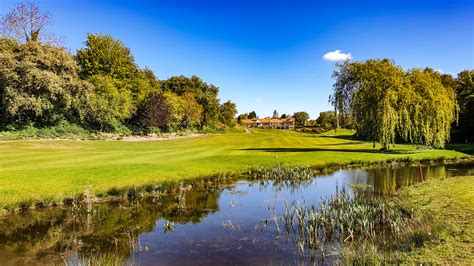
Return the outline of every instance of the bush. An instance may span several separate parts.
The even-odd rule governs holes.
[[[64,120],[62,120],[55,125],[50,127],[45,127],[41,128],[35,127],[33,123],[27,125],[20,128],[10,128],[8,131],[0,132],[0,139],[5,140],[22,139],[26,138],[49,139],[54,139],[58,138],[67,139],[98,139],[102,137],[96,133],[83,128],[75,124],[72,124]]]

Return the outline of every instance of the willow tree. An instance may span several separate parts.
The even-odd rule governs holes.
[[[374,141],[374,147],[377,140],[384,149],[389,149],[390,145],[398,138],[408,142],[441,148],[449,138],[450,123],[456,119],[457,104],[454,92],[444,87],[439,74],[429,69],[421,70],[415,69],[407,73],[392,61],[387,59],[373,59],[363,62],[346,62],[337,65],[339,69],[332,74],[336,79],[333,93],[330,98],[330,102],[339,110],[353,119],[353,125],[357,131],[358,136]]]
[[[399,110],[404,109],[405,104],[402,96],[409,82],[402,68],[396,65],[391,61],[387,59],[379,60],[377,59],[364,62],[355,62],[351,63],[347,62],[339,65],[339,69],[333,75],[337,80],[334,86],[334,92],[331,98],[333,103],[338,105],[337,108],[352,116],[354,120],[354,126],[359,136],[374,141],[374,147],[376,141],[380,142],[383,148],[388,149],[395,141],[397,129],[403,129],[399,125],[400,118],[399,114]]]
[[[416,96],[416,101],[413,102],[412,117],[412,126],[411,130],[414,143],[440,148],[444,147],[445,142],[449,141],[450,137],[450,133],[451,123],[457,119],[458,107],[455,93],[453,89],[448,87],[443,86],[440,74],[428,68],[423,70],[416,68],[408,72],[411,85]]]

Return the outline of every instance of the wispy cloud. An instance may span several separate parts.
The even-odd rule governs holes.
[[[261,98],[256,98],[256,102],[258,103],[263,102],[263,99]]]
[[[332,61],[334,62],[348,60],[352,58],[352,57],[351,53],[344,53],[340,51],[342,50],[334,50],[336,51],[329,52],[325,54],[324,53],[323,59],[327,61]]]

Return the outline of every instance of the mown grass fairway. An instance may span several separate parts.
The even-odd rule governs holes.
[[[253,134],[238,133],[234,134],[211,135],[194,138],[146,142],[102,141],[76,141],[28,140],[0,142],[0,203],[2,207],[13,207],[23,202],[32,203],[39,201],[47,202],[76,196],[88,189],[96,193],[106,191],[114,187],[119,188],[205,176],[223,172],[236,172],[259,166],[269,166],[279,163],[316,166],[323,166],[329,163],[372,162],[392,159],[411,158],[412,160],[461,157],[466,155],[458,152],[443,150],[417,150],[413,145],[397,145],[391,153],[378,153],[379,145],[374,150],[371,143],[352,140],[348,138],[353,132],[341,129],[336,136],[333,131],[318,135],[305,134],[286,131],[274,131],[254,130]]]

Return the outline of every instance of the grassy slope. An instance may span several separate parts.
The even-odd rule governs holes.
[[[422,262],[426,263],[445,264],[457,264],[474,265],[474,176],[470,177],[458,177],[439,180],[433,180],[416,186],[403,189],[401,195],[402,203],[409,208],[419,209],[420,213],[418,215],[432,221],[432,226],[437,229],[438,238],[441,239],[440,244],[430,244],[420,249],[416,249],[406,254],[402,254],[401,259],[406,262],[417,263]]]
[[[371,143],[355,141],[344,138],[353,133],[349,131],[340,131],[335,138],[333,132],[317,135],[280,131],[269,131],[257,130],[252,134],[237,133],[233,134],[211,135],[205,137],[149,142],[95,141],[54,141],[28,140],[0,142],[0,206],[4,207],[17,205],[21,202],[27,202],[57,200],[78,195],[88,188],[96,192],[104,192],[113,187],[123,187],[203,176],[230,171],[241,171],[252,167],[273,165],[277,162],[316,166],[322,166],[328,163],[341,163],[379,161],[395,158],[409,157],[415,160],[442,157],[450,158],[464,156],[460,152],[441,150],[416,150],[412,145],[397,145],[393,153],[380,153],[373,151]]]

